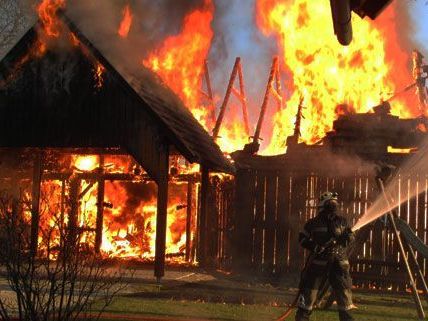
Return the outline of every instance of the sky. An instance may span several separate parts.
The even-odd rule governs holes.
[[[428,2],[425,0],[414,0],[410,1],[406,0],[405,1],[409,1],[409,5],[411,9],[410,11],[412,19],[415,25],[415,33],[413,38],[421,45],[421,49],[426,53],[426,56],[428,56]],[[404,0],[394,0],[397,1],[402,1]]]

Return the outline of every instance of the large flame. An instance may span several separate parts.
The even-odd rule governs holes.
[[[44,0],[37,6],[37,10],[39,18],[42,23],[45,34],[50,37],[59,37],[61,33],[61,24],[57,17],[57,11],[65,7],[65,0]]]
[[[206,0],[203,7],[192,12],[185,17],[182,29],[179,34],[167,38],[160,47],[155,50],[143,61],[144,65],[155,71],[170,88],[181,98],[185,105],[189,107],[195,117],[207,128],[209,128],[209,111],[201,104],[201,100],[198,92],[202,85],[202,79],[204,62],[208,54],[210,48],[213,35],[211,24],[214,13],[214,7],[211,0]]]
[[[290,93],[285,109],[275,115],[272,141],[265,152],[270,153],[284,152],[285,138],[293,133],[297,107],[302,96],[306,108],[303,112],[304,117],[301,128],[301,142],[314,143],[321,139],[331,129],[333,122],[337,117],[335,108],[340,104],[347,104],[351,110],[358,112],[367,112],[375,105],[388,98],[397,89],[390,76],[392,72],[393,62],[388,63],[386,59],[384,35],[368,21],[353,16],[354,39],[350,46],[344,47],[338,43],[332,31],[331,11],[327,0],[312,1],[306,0],[283,1],[257,0],[257,24],[264,34],[274,36],[282,53],[284,68],[291,80],[288,86]],[[396,100],[393,104],[393,113],[402,116],[409,116],[409,111],[403,103]]]
[[[156,184],[152,182],[146,183],[139,181],[106,181],[104,192],[101,254],[105,257],[118,258],[153,259],[155,254],[156,224],[157,203],[156,198]],[[41,251],[45,250],[48,246],[53,247],[59,244],[61,235],[55,228],[63,224],[68,225],[70,196],[68,184],[57,180],[50,180],[42,182],[41,191],[41,208],[40,231],[51,231],[39,236],[39,247]],[[187,204],[187,184],[171,184],[171,194],[169,198],[166,245],[166,253],[176,262],[183,262],[186,242],[187,205],[193,208],[194,204]],[[89,179],[79,179],[78,214],[77,221],[78,227],[82,232],[80,242],[89,248],[93,248],[95,243],[95,235],[98,207],[98,200],[99,182]],[[73,175],[81,173],[97,173],[100,168],[100,157],[95,155],[75,155],[70,158]],[[130,157],[112,156],[105,156],[103,169],[109,173],[129,173],[135,169]],[[29,212],[25,214],[30,218]],[[57,224],[60,219],[62,224]]]
[[[215,125],[212,118],[212,112],[209,108],[209,104],[204,104],[204,98],[200,93],[203,89],[204,63],[208,56],[213,36],[211,25],[214,14],[214,8],[212,0],[205,0],[203,7],[195,10],[185,17],[182,28],[179,34],[169,37],[143,61],[144,65],[155,71],[170,88],[179,96],[195,117],[204,127],[208,132],[212,132]],[[228,112],[228,116],[221,128],[217,142],[224,152],[231,152],[243,147],[248,141],[241,115],[237,117],[238,105],[231,103]]]

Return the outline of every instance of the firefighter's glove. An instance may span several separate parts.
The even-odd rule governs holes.
[[[326,248],[325,247],[320,245],[316,245],[314,248],[313,252],[316,254],[320,254],[324,252]]]
[[[353,238],[353,233],[351,229],[352,228],[346,228],[343,233],[336,238],[338,244],[344,246],[348,246],[351,242]]]

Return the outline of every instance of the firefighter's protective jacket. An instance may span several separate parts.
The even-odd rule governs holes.
[[[305,225],[303,230],[299,235],[299,241],[301,246],[313,253],[318,259],[324,260],[330,258],[336,258],[340,260],[347,260],[348,256],[346,250],[349,244],[354,241],[354,235],[346,219],[345,218],[334,213],[330,213],[327,211],[321,211],[317,216],[309,220]],[[336,245],[325,249],[324,248],[331,240],[336,240]]]
[[[327,280],[331,285],[335,294],[339,310],[339,317],[341,321],[349,321],[354,320],[349,312],[352,306],[352,295],[351,291],[352,283],[349,268],[347,249],[349,245],[354,239],[354,235],[346,219],[333,212],[324,209],[314,218],[309,220],[305,225],[303,230],[299,235],[299,239],[300,243],[303,247],[311,252],[308,261],[307,265],[302,273],[300,285],[300,293],[298,303],[299,310],[296,315],[296,320],[301,321],[309,320],[309,316],[315,303],[320,286]],[[327,244],[335,244],[327,247]]]

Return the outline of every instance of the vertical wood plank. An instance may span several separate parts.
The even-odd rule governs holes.
[[[186,241],[185,258],[187,262],[189,262],[191,253],[191,237],[192,217],[192,213],[193,191],[193,183],[190,179],[187,184],[187,198],[186,219]]]
[[[252,265],[252,259],[253,249],[252,245],[253,241],[253,228],[255,185],[256,176],[254,171],[241,169],[237,172],[236,179],[236,191],[233,236],[234,244],[232,252],[234,269],[239,271],[246,269]]]
[[[38,245],[38,241],[40,214],[40,192],[41,178],[43,169],[42,160],[42,155],[39,151],[35,156],[33,164],[32,192],[31,222],[31,254],[36,256]]]
[[[204,266],[207,262],[206,263],[207,256],[206,258],[207,252],[207,221],[209,202],[209,187],[210,183],[209,178],[209,170],[203,167],[201,169],[201,185],[200,206],[199,221],[198,219],[199,225],[199,229],[198,249],[197,254],[198,260],[201,266]]]
[[[278,194],[277,198],[278,200],[277,223],[277,235],[276,244],[277,252],[276,267],[276,271],[278,275],[282,275],[287,270],[288,260],[288,248],[289,244],[288,236],[288,232],[290,229],[290,184],[290,176],[285,172],[280,172],[278,179]]]
[[[165,272],[165,260],[166,242],[167,220],[168,194],[168,183],[169,161],[169,149],[167,145],[165,145],[159,150],[160,156],[157,196],[157,209],[155,255],[154,275],[159,283]]]
[[[293,177],[292,188],[292,200],[290,220],[290,269],[293,271],[298,271],[301,269],[304,258],[304,252],[300,245],[298,241],[298,233],[302,230],[304,223],[304,217],[306,198],[306,189],[307,177],[300,173]]]
[[[265,199],[266,177],[265,172],[259,171],[257,173],[256,200],[255,208],[256,208],[254,224],[255,224],[254,237],[254,250],[253,255],[254,265],[257,272],[262,272],[263,266],[263,246],[264,236],[265,228],[264,230],[265,220]]]
[[[264,245],[264,270],[267,275],[272,275],[274,267],[275,241],[276,237],[276,219],[277,203],[276,205],[277,197],[277,172],[271,172],[266,178],[266,189],[265,222]]]
[[[104,156],[100,154],[99,174],[100,178],[98,180],[97,203],[97,214],[96,221],[95,244],[95,251],[99,254],[102,243],[103,227],[104,202],[105,186],[105,181],[102,176],[104,172]]]

